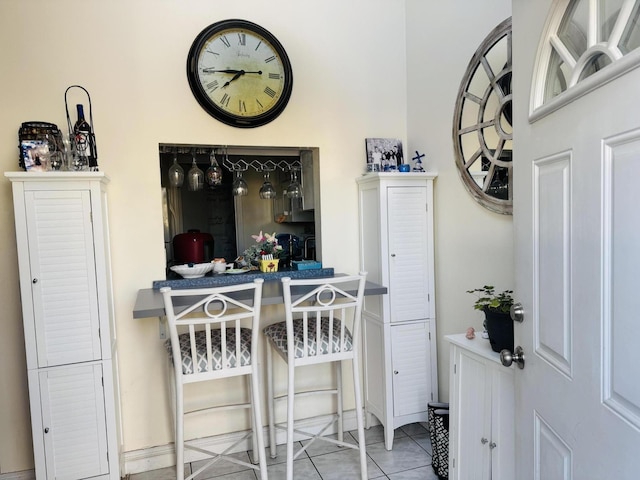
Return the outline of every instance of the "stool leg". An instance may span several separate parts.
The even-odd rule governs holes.
[[[175,390],[176,394],[175,399],[175,436],[176,464],[176,476],[177,480],[184,480],[184,414],[183,391],[183,387],[179,380],[177,381]]]
[[[275,426],[274,395],[273,349],[269,341],[267,344],[267,397],[269,432],[270,454],[271,458],[276,458],[276,450],[277,446],[276,443]]]
[[[354,387],[355,407],[358,435],[358,440],[360,457],[361,475],[361,480],[367,480],[367,465],[366,444],[364,432],[362,409],[362,399],[360,385],[360,381],[358,361],[358,354],[356,353],[352,361]]]
[[[254,449],[253,453],[255,458],[257,453],[258,462],[260,467],[260,472],[261,480],[268,480],[265,448],[263,436],[263,428],[261,406],[259,378],[258,373],[258,367],[255,363],[252,368],[253,371],[251,375],[252,409]]]
[[[249,393],[249,401],[251,402],[250,417],[250,426],[252,434],[251,454],[250,459],[251,463],[255,464],[259,463],[257,435],[256,432],[257,432],[255,414],[254,409],[256,408],[255,397],[253,393],[254,388],[253,385],[253,374],[246,377],[247,384],[247,388]]]
[[[294,362],[291,361],[287,363],[288,372],[287,379],[288,384],[287,389],[287,455],[286,476],[287,480],[293,480],[293,453],[294,431],[294,414],[295,392],[295,374],[294,376],[295,367]]]
[[[338,426],[338,441],[342,442],[344,440],[343,403],[342,378],[342,361],[334,362],[335,366],[336,381],[337,399]]]

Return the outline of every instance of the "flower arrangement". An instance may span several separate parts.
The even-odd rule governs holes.
[[[264,257],[262,256],[272,255],[272,259],[278,259],[283,251],[282,246],[278,244],[275,231],[272,235],[268,234],[264,234],[261,230],[258,235],[252,235],[252,237],[256,243],[252,245],[243,252],[244,258],[253,263],[256,263]]]

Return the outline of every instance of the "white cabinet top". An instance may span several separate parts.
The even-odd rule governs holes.
[[[370,172],[364,174],[356,179],[357,183],[362,184],[364,183],[382,180],[397,181],[426,180],[433,180],[437,177],[437,173],[431,172]]]
[[[42,182],[52,181],[56,182],[67,181],[90,180],[99,180],[104,183],[106,183],[110,181],[109,177],[103,172],[95,172],[85,171],[81,172],[69,171],[28,172],[22,171],[17,172],[5,172],[4,176],[13,182],[35,181]]]
[[[482,357],[500,364],[500,355],[498,352],[494,352],[491,348],[489,340],[481,337],[480,332],[476,332],[476,337],[473,339],[467,339],[465,334],[446,335],[444,339],[453,344],[463,348]]]

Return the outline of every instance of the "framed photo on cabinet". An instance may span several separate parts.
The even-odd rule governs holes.
[[[365,142],[367,158],[367,172],[393,171],[397,171],[399,165],[404,163],[402,146],[402,142],[398,139],[378,138],[366,138]]]

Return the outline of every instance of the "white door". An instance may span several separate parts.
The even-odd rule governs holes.
[[[562,28],[547,21],[552,8],[567,7],[567,0],[513,0],[514,121],[514,226],[516,246],[516,294],[524,309],[524,322],[515,326],[515,341],[524,348],[525,369],[516,371],[516,469],[519,479],[632,480],[640,477],[640,177],[640,69],[632,67],[639,62],[635,43],[625,59],[612,63],[591,76],[557,78],[584,65],[598,71],[604,57],[595,55],[593,63],[572,62],[571,38],[595,51],[606,47],[593,41],[605,35],[624,37],[625,24],[615,22],[617,13],[637,21],[638,7],[634,1],[580,1],[566,37],[553,38],[557,56],[548,58],[556,73],[555,82],[547,82],[548,90],[536,89],[542,82],[535,82],[536,62],[545,59],[539,43],[547,28]],[[531,88],[539,100],[547,95],[546,112],[531,120]],[[607,70],[617,72],[602,85]]]

